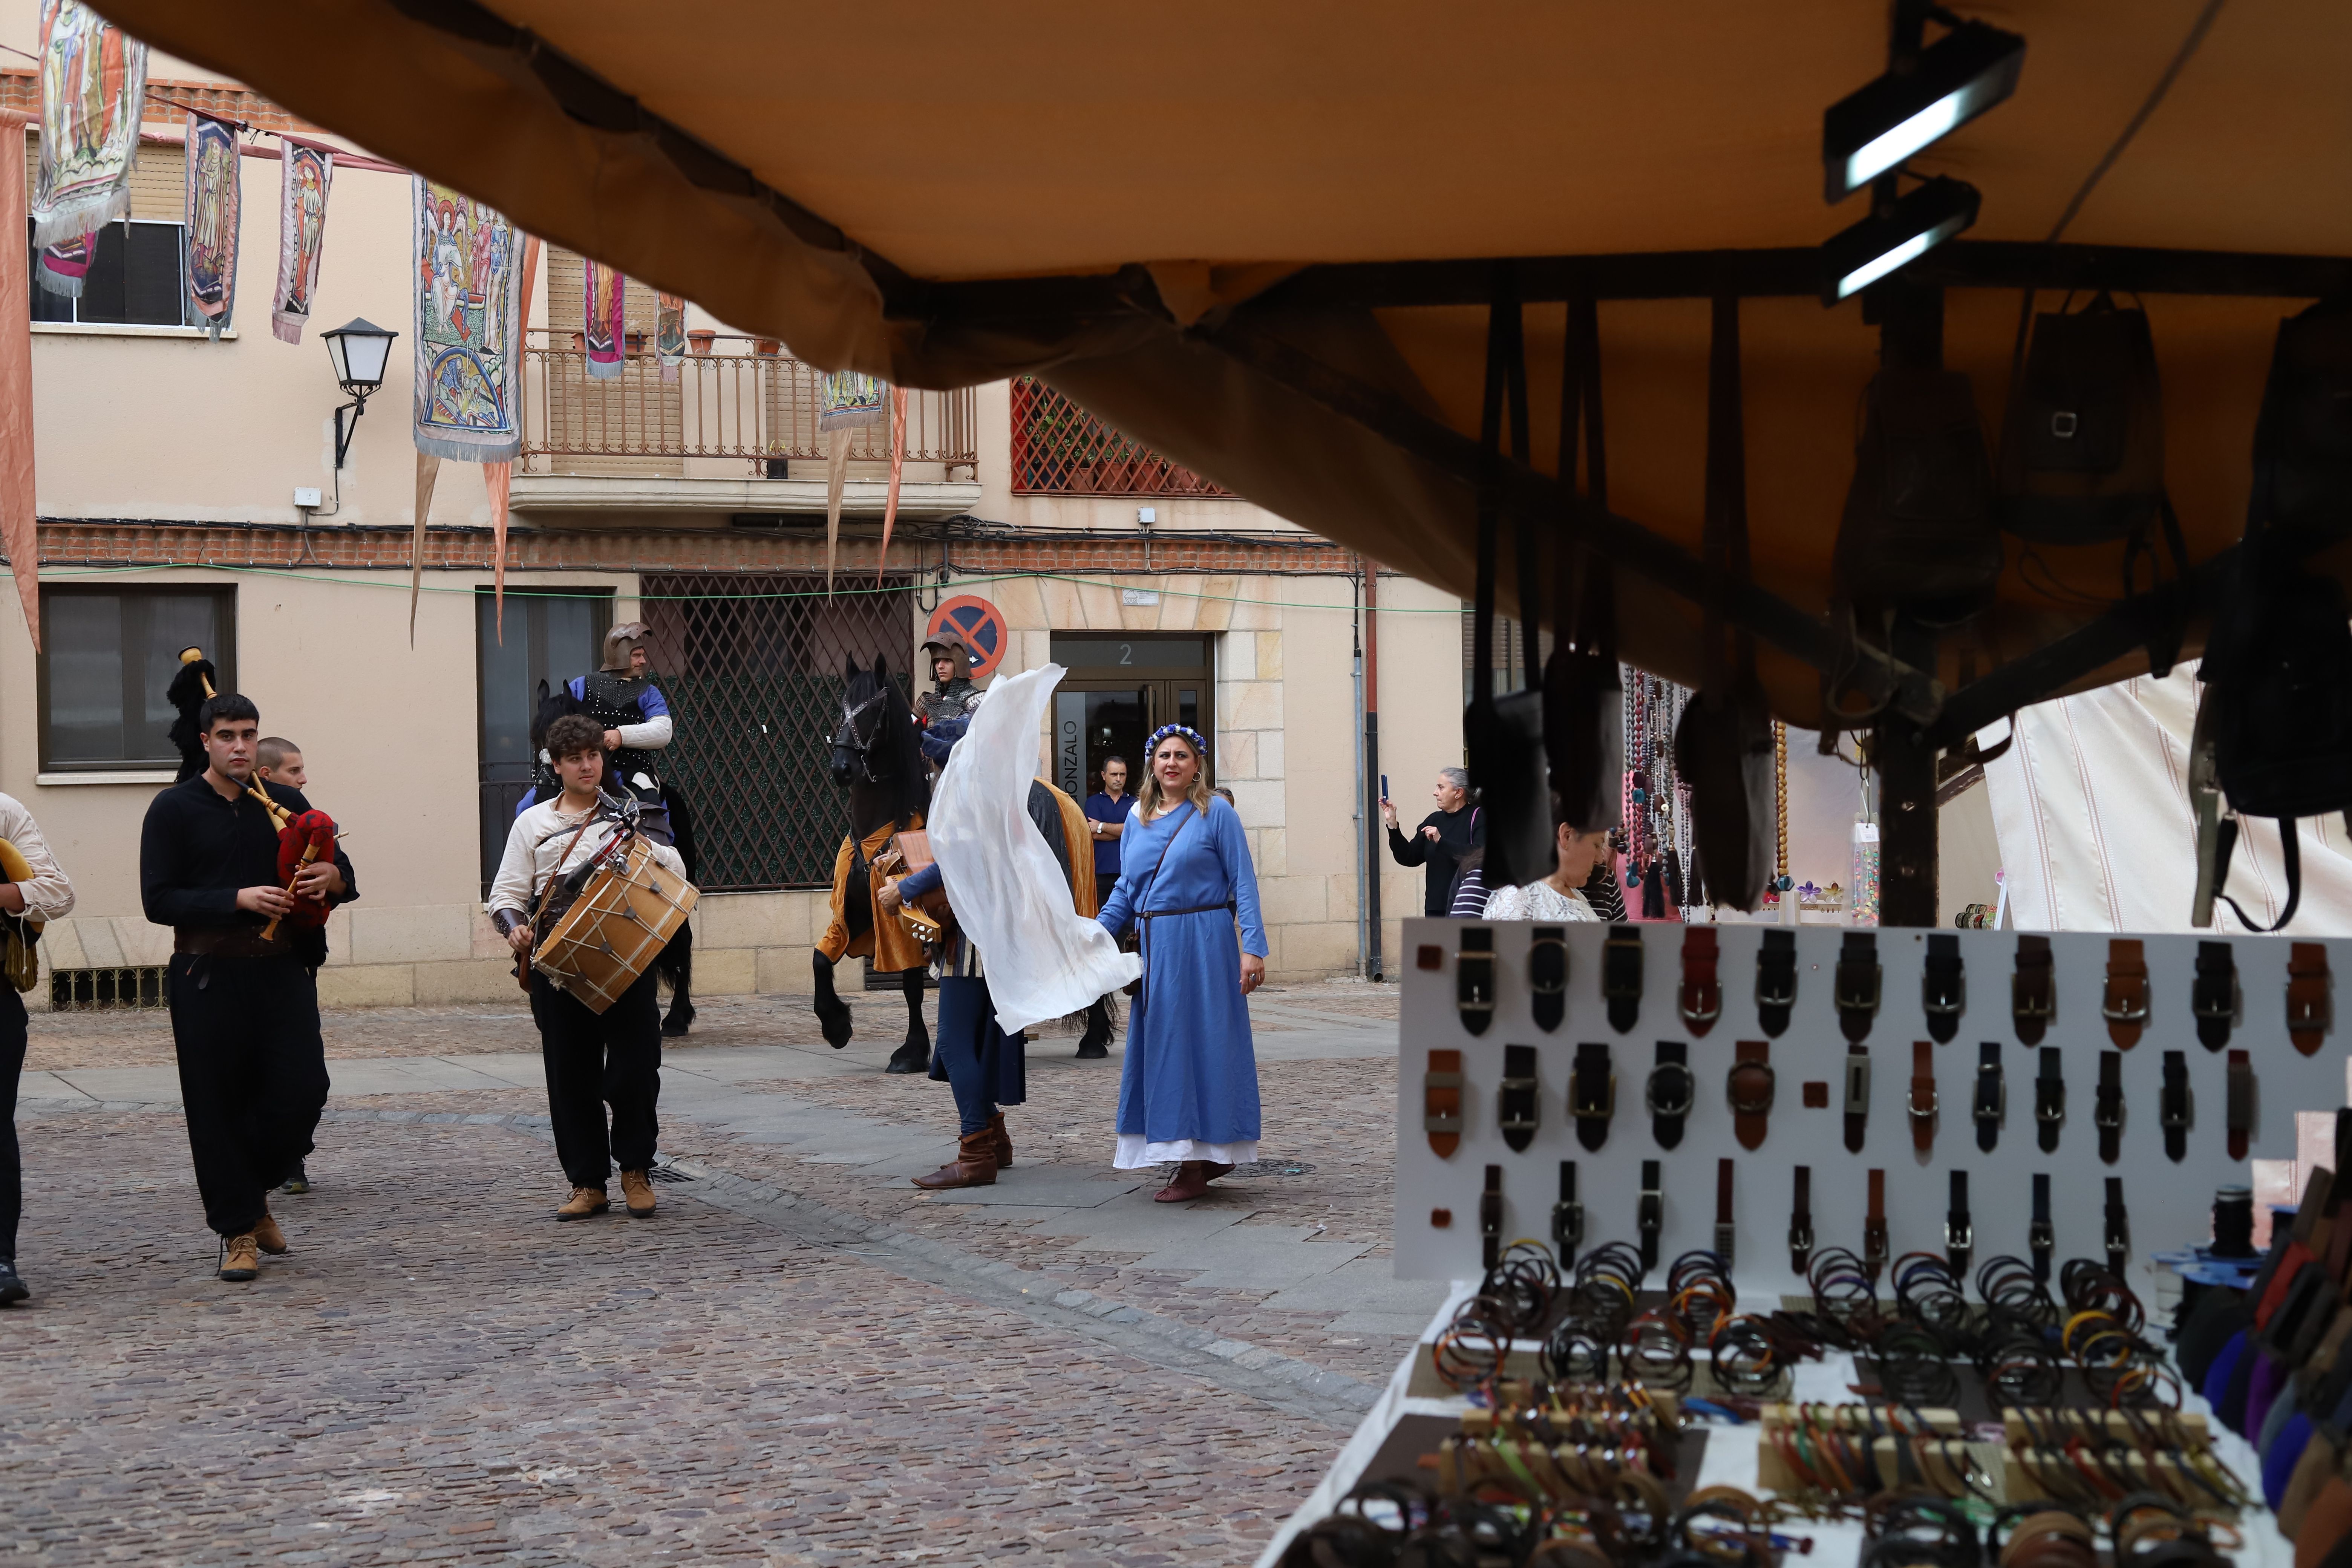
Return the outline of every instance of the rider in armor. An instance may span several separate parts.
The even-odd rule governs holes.
[[[604,638],[602,668],[569,681],[570,695],[582,705],[585,714],[605,727],[609,756],[606,789],[614,792],[624,787],[648,806],[664,799],[657,753],[672,744],[674,726],[667,699],[647,670],[646,624],[631,621],[614,626]],[[535,799],[552,799],[561,789],[543,756],[540,762]]]
[[[927,641],[921,650],[930,666],[935,689],[918,695],[914,707],[919,719],[926,727],[960,719],[968,720],[986,695],[974,684],[971,672],[973,661],[964,643],[952,637]]]

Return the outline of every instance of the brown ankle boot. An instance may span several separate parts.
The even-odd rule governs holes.
[[[275,1219],[265,1210],[264,1215],[255,1226],[252,1233],[260,1250],[272,1255],[281,1255],[289,1251],[289,1245]]]
[[[632,1218],[652,1218],[656,1209],[656,1199],[646,1171],[625,1171],[621,1172],[620,1180],[626,1209]]]
[[[258,1248],[255,1235],[250,1232],[226,1239],[217,1278],[225,1281],[247,1282],[257,1279],[258,1271]]]
[[[601,1184],[596,1186],[574,1185],[566,1202],[558,1208],[555,1217],[560,1222],[576,1221],[605,1213],[610,1205],[604,1188]]]
[[[986,1128],[961,1137],[958,1158],[928,1176],[914,1177],[914,1184],[928,1191],[994,1184],[998,1172],[994,1155],[994,1132]]]
[[[1013,1151],[1005,1122],[1004,1113],[1001,1110],[992,1118],[989,1130],[992,1136],[994,1160],[999,1170],[1009,1169],[1013,1162]]]

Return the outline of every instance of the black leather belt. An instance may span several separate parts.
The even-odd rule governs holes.
[[[1584,1226],[1584,1208],[1577,1194],[1577,1168],[1575,1161],[1561,1161],[1559,1169],[1559,1198],[1553,1208],[1552,1231],[1556,1253],[1560,1268],[1565,1270],[1571,1267],[1583,1238]]]
[[[1864,1237],[1863,1259],[1866,1272],[1874,1283],[1884,1269],[1890,1255],[1889,1235],[1885,1208],[1885,1170],[1872,1169],[1867,1172],[1867,1206]]]
[[[1538,1027],[1548,1033],[1557,1028],[1564,1016],[1569,963],[1563,926],[1538,926],[1532,930],[1528,962],[1528,980],[1532,1016]]]
[[[2253,1119],[2255,1086],[2248,1050],[2233,1050],[2227,1052],[2226,1106],[2226,1125],[2230,1157],[2236,1162],[2247,1158]]]
[[[1490,1023],[1495,1007],[1496,987],[1492,930],[1482,926],[1466,926],[1460,931],[1456,961],[1456,1007],[1463,1027],[1474,1036],[1483,1035]]]
[[[2219,1051],[2226,1046],[2238,1008],[2238,981],[2231,947],[2228,942],[2199,942],[2192,989],[2192,1009],[2196,1016],[2198,1038],[2209,1050]]]
[[[2065,1090],[2061,1053],[2057,1047],[2044,1047],[2040,1051],[2040,1073],[2035,1081],[2035,1115],[2039,1147],[2045,1152],[2054,1152],[2058,1147],[2061,1130],[2065,1117]]]
[[[173,952],[178,955],[241,958],[293,957],[294,950],[288,928],[282,927],[278,935],[264,942],[260,928],[248,926],[217,927],[182,926],[173,928]]]
[[[1736,1163],[1730,1157],[1719,1159],[1717,1186],[1717,1213],[1715,1227],[1715,1251],[1727,1270],[1735,1264],[1736,1233],[1734,1205],[1736,1180]]]
[[[1583,1043],[1577,1047],[1570,1089],[1570,1113],[1576,1122],[1578,1141],[1588,1151],[1598,1152],[1606,1142],[1613,1111],[1614,1083],[1609,1049],[1606,1044]]]
[[[1949,1194],[1946,1227],[1947,1257],[1955,1276],[1965,1281],[1973,1247],[1973,1230],[1969,1201],[1967,1172],[1954,1169],[1949,1173],[1948,1186]]]
[[[2177,1163],[2186,1158],[2188,1131],[2191,1124],[2192,1111],[2185,1052],[2167,1051],[2163,1053],[2163,1080],[2160,1094],[2159,1117],[2168,1157]]]
[[[2105,1242],[2110,1272],[2121,1276],[2128,1260],[2129,1242],[2128,1217],[2125,1204],[2123,1179],[2110,1176],[2105,1183]]]
[[[2051,1214],[2051,1179],[2047,1173],[2035,1173],[2032,1178],[2032,1207],[2029,1233],[2029,1246],[2035,1279],[2047,1282],[2054,1250],[2054,1233]]]
[[[1656,1062],[1648,1078],[1644,1092],[1645,1104],[1651,1115],[1654,1138],[1661,1148],[1671,1149],[1677,1147],[1683,1137],[1685,1120],[1695,1100],[1696,1079],[1687,1064],[1688,1046],[1683,1041],[1659,1041],[1656,1047]]]
[[[1808,1273],[1814,1239],[1810,1203],[1811,1171],[1809,1166],[1800,1165],[1794,1167],[1794,1194],[1788,1241],[1792,1270],[1801,1277]]]
[[[1601,988],[1611,1026],[1621,1034],[1631,1031],[1638,1019],[1643,983],[1643,941],[1638,927],[1631,924],[1613,925],[1603,945]]]
[[[1971,1112],[1975,1124],[1978,1147],[1989,1153],[1996,1148],[2006,1109],[2006,1083],[2000,1055],[2000,1044],[1994,1040],[1980,1043],[1979,1061],[1973,1092]]]
[[[2099,1079],[2096,1086],[2093,1121],[2098,1130],[2100,1160],[2108,1164],[2116,1163],[2120,1154],[2120,1134],[2124,1113],[2124,1100],[2121,1080],[2121,1052],[2115,1050],[2103,1050],[2100,1054]]]
[[[1787,1029],[1797,990],[1795,932],[1784,930],[1766,930],[1757,963],[1756,1000],[1760,1027],[1768,1037],[1777,1037]]]
[[[1505,1065],[1498,1100],[1498,1124],[1507,1145],[1515,1152],[1525,1152],[1531,1143],[1540,1122],[1540,1102],[1537,1051],[1533,1046],[1506,1045]]]
[[[1843,1135],[1845,1147],[1852,1152],[1860,1153],[1864,1146],[1871,1079],[1870,1062],[1866,1046],[1852,1045],[1846,1057],[1843,1106]]]
[[[1965,981],[1958,938],[1954,932],[1928,934],[1922,987],[1928,1035],[1938,1043],[1948,1043],[1955,1037],[1965,1005]]]
[[[2012,980],[2012,1016],[2016,1035],[2021,1044],[2034,1046],[2042,1040],[2048,1022],[2054,1015],[2054,973],[2052,952],[2047,936],[2027,934],[2019,936],[2015,973]]]
[[[1480,1201],[1480,1218],[1484,1267],[1490,1270],[1496,1267],[1500,1253],[1503,1218],[1502,1166],[1495,1164],[1486,1166],[1485,1185]]]
[[[1851,931],[1845,934],[1834,974],[1834,999],[1843,1034],[1851,1043],[1865,1040],[1880,1001],[1882,969],[1877,958],[1874,933]]]
[[[1659,1161],[1646,1160],[1642,1163],[1642,1188],[1637,1206],[1637,1226],[1640,1241],[1640,1254],[1644,1273],[1656,1267],[1663,1223],[1662,1166]]]

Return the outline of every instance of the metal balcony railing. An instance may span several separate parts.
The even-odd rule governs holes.
[[[685,476],[690,464],[717,459],[721,477],[746,463],[754,477],[783,478],[786,464],[824,460],[828,441],[817,429],[824,372],[785,355],[775,341],[691,331],[688,352],[668,379],[646,334],[631,332],[621,376],[593,379],[581,334],[534,329],[527,333],[522,382],[523,471]],[[950,392],[909,392],[905,457],[909,463],[943,465],[950,478],[966,478],[976,464],[974,395],[969,388]],[[853,460],[888,460],[890,430],[886,422],[854,428],[848,453]]]
[[[1013,492],[1026,494],[1068,495],[1230,497],[1231,492],[1161,457],[1104,423],[1050,386],[1026,377],[1013,382],[1011,447]]]

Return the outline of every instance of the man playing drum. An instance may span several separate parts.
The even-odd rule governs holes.
[[[570,1196],[556,1212],[558,1221],[578,1220],[607,1212],[606,1178],[617,1160],[625,1205],[632,1217],[649,1218],[656,1208],[649,1174],[656,1147],[656,1106],[661,1043],[656,973],[649,966],[600,1015],[535,969],[529,973],[530,1004],[541,1034],[556,1150],[571,1184]],[[552,930],[564,913],[562,874],[605,849],[619,821],[614,802],[601,792],[606,761],[604,726],[584,714],[556,718],[546,731],[546,749],[562,789],[557,798],[531,805],[516,818],[486,907],[522,964],[528,965],[538,933]],[[642,841],[656,865],[684,882],[684,865],[676,848],[645,836]]]

